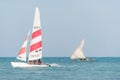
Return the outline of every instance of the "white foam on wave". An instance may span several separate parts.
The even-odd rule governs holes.
[[[49,64],[53,67],[62,67],[60,65],[55,63],[54,63]]]

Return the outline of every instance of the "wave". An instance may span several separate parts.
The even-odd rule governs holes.
[[[50,63],[51,67],[61,67],[59,64],[55,63],[51,63],[51,65]]]

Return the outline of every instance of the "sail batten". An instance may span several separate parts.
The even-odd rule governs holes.
[[[82,40],[82,41],[73,54],[72,53],[71,59],[77,59],[82,58],[86,58],[82,50],[82,49],[84,45],[84,40]]]

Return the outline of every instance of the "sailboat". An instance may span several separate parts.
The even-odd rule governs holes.
[[[42,57],[42,34],[40,21],[40,17],[39,8],[36,8],[35,11],[34,20],[31,36],[31,42],[29,47],[30,49],[28,57],[28,60],[26,55],[27,51],[27,47],[28,41],[30,38],[29,39],[30,34],[30,30],[28,33],[22,46],[19,52],[18,51],[17,59],[24,61],[26,62],[11,62],[11,65],[14,67],[50,67],[50,64],[43,64],[43,63],[39,65],[38,63],[37,65],[38,59],[39,61]],[[34,62],[34,61],[36,61],[35,65]],[[31,62],[33,63],[28,63]]]
[[[80,44],[75,51],[70,58],[72,59],[70,60],[74,60],[87,61],[92,61],[92,58],[87,58],[84,54],[82,49],[83,49],[84,44],[85,40],[82,40]]]

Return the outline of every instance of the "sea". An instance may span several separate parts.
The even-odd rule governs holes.
[[[120,80],[120,57],[94,57],[94,61],[90,62],[89,62],[71,61],[69,57],[45,57],[41,60],[45,63],[51,64],[53,66],[51,67],[41,67],[23,68],[13,68],[10,63],[10,62],[17,61],[15,57],[1,57],[0,60],[0,80]]]

